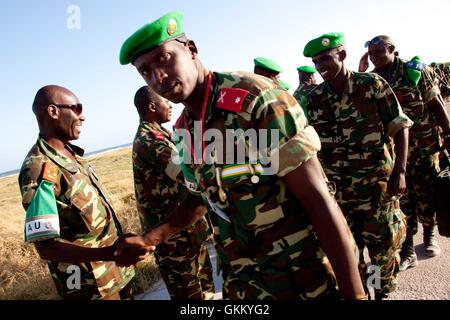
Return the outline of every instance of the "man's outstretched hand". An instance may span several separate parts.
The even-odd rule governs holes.
[[[145,243],[143,237],[130,233],[121,236],[116,241],[113,246],[114,250],[115,261],[117,265],[122,267],[127,266],[133,265],[142,260],[146,257],[147,253],[154,251],[156,247],[151,245],[150,246]]]

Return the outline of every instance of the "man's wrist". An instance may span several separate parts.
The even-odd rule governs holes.
[[[156,246],[163,242],[164,242],[166,232],[167,224],[168,223],[163,223],[152,229],[147,232],[143,235],[143,239],[146,245],[151,246],[151,245]]]
[[[98,250],[100,251],[99,256],[101,257],[97,260],[102,261],[116,261],[116,257],[114,254],[115,249],[114,246],[109,246],[107,247],[99,248]]]

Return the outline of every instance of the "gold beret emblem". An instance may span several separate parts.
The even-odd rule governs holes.
[[[167,32],[170,36],[176,33],[177,29],[177,23],[175,19],[171,18],[168,23],[167,28]]]

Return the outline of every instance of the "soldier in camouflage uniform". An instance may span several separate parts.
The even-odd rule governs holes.
[[[155,93],[146,85],[136,92],[134,102],[140,117],[140,123],[133,144],[133,167],[135,191],[138,211],[143,229],[147,230],[161,223],[175,207],[179,206],[186,196],[188,191],[185,185],[179,164],[174,163],[172,157],[177,151],[170,132],[160,125],[169,121],[172,107],[169,102]],[[169,293],[172,299],[181,300],[193,300],[212,299],[215,293],[212,272],[212,267],[207,248],[207,241],[212,233],[206,218],[202,218],[193,225],[171,238],[167,241],[158,245],[155,252],[156,261]]]
[[[431,257],[441,253],[437,242],[434,229],[436,222],[436,216],[433,204],[433,179],[439,172],[439,124],[443,130],[447,148],[450,146],[450,132],[449,119],[442,102],[436,82],[430,69],[419,61],[418,56],[409,62],[405,62],[399,58],[392,40],[386,36],[378,36],[366,43],[368,50],[368,55],[375,67],[374,71],[385,79],[389,84],[399,100],[403,110],[415,123],[409,133],[409,155],[406,175],[408,191],[405,197],[401,198],[401,207],[407,217],[407,237],[402,247],[400,271],[417,265],[417,259],[414,249],[413,236],[417,231],[417,218],[422,223],[424,230],[424,237],[425,253]],[[360,68],[363,72],[368,66],[368,61],[363,58],[361,62]]]
[[[57,86],[46,86],[39,90],[34,101],[33,109],[38,121],[40,133],[36,143],[29,152],[24,161],[19,176],[19,182],[23,205],[27,212],[25,228],[25,241],[34,242],[39,255],[47,262],[58,292],[63,299],[118,299],[131,297],[128,284],[134,275],[134,268],[118,267],[115,262],[128,265],[142,259],[145,251],[135,256],[114,256],[115,244],[122,232],[110,200],[93,169],[82,157],[84,151],[68,142],[78,138],[84,117],[81,113],[82,107],[75,95],[67,89]]]
[[[435,71],[438,82],[438,88],[440,89],[441,95],[444,100],[445,104],[450,102],[450,62],[440,63],[436,63],[434,62],[429,65]]]
[[[303,108],[306,101],[306,95],[313,89],[317,86],[315,75],[317,71],[314,67],[308,66],[301,66],[297,68],[299,79],[299,86],[295,91],[293,95],[294,97],[303,109],[306,115],[308,114],[304,108]]]
[[[367,246],[372,265],[380,267],[381,279],[381,288],[375,288],[375,298],[380,300],[396,289],[400,258],[398,252],[405,237],[405,220],[397,199],[405,190],[405,176],[407,152],[407,133],[413,122],[402,112],[400,105],[388,84],[379,75],[351,72],[345,68],[344,61],[346,56],[344,35],[340,33],[329,33],[310,41],[305,47],[304,55],[311,58],[324,81],[308,94],[305,105],[310,123],[318,132],[322,145],[319,157],[328,178],[336,184],[336,198],[345,215],[360,250],[360,263],[361,277],[365,277],[365,268],[363,250]],[[392,153],[391,138],[395,143],[395,159]]]
[[[254,73],[269,78],[277,84],[284,90],[290,90],[290,85],[285,81],[280,79],[280,73],[283,72],[283,68],[277,63],[274,60],[263,57],[258,57],[253,60],[254,62]]]
[[[308,66],[301,66],[297,68],[297,69],[299,77],[299,86],[296,90],[293,95],[297,100],[300,103],[302,97],[308,95],[306,94],[317,86],[315,75],[317,71],[314,67]]]
[[[177,122],[181,164],[185,179],[191,193],[165,223],[140,237],[124,239],[117,251],[158,243],[191,221],[203,215],[204,211],[190,209],[200,207],[205,201],[218,216],[215,228],[218,232],[219,246],[224,261],[222,268],[227,267],[224,289],[229,299],[314,299],[337,298],[336,277],[341,296],[348,298],[364,298],[365,294],[358,274],[356,256],[349,231],[335,201],[330,195],[315,153],[320,149],[317,133],[309,126],[296,100],[269,80],[246,72],[225,73],[209,72],[198,59],[198,52],[194,42],[186,39],[182,26],[182,13],[172,12],[138,30],[122,45],[120,62],[124,64],[132,62],[151,88],[173,102],[185,104],[185,108]],[[210,152],[206,151],[211,145],[203,134],[217,134],[217,140],[224,138],[225,131],[242,129],[246,132],[252,129],[273,129],[280,136],[274,138],[268,147],[259,146],[259,150],[250,151],[250,145],[244,142],[244,160],[238,160],[234,138],[225,138],[224,144]],[[270,151],[270,165],[262,161],[262,156],[251,162],[253,155]],[[225,143],[234,147],[226,154],[230,161],[223,162]],[[196,127],[202,132],[201,138],[194,132],[194,140],[189,139]]]

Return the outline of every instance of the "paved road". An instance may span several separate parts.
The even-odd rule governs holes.
[[[139,300],[170,300],[170,297],[164,282],[160,276],[159,279],[146,293],[138,295],[135,298]],[[212,244],[209,244],[208,248],[213,268],[214,276],[214,281],[216,294],[215,295],[215,300],[222,300],[222,280],[221,276],[217,274],[216,263],[216,253],[214,248]]]
[[[409,269],[399,274],[399,281],[398,290],[391,295],[391,299],[402,300],[450,300],[450,238],[438,237],[438,242],[441,248],[441,253],[438,257],[428,258],[424,253],[421,226],[419,232],[414,237],[416,253],[418,257],[419,263],[417,267]]]

